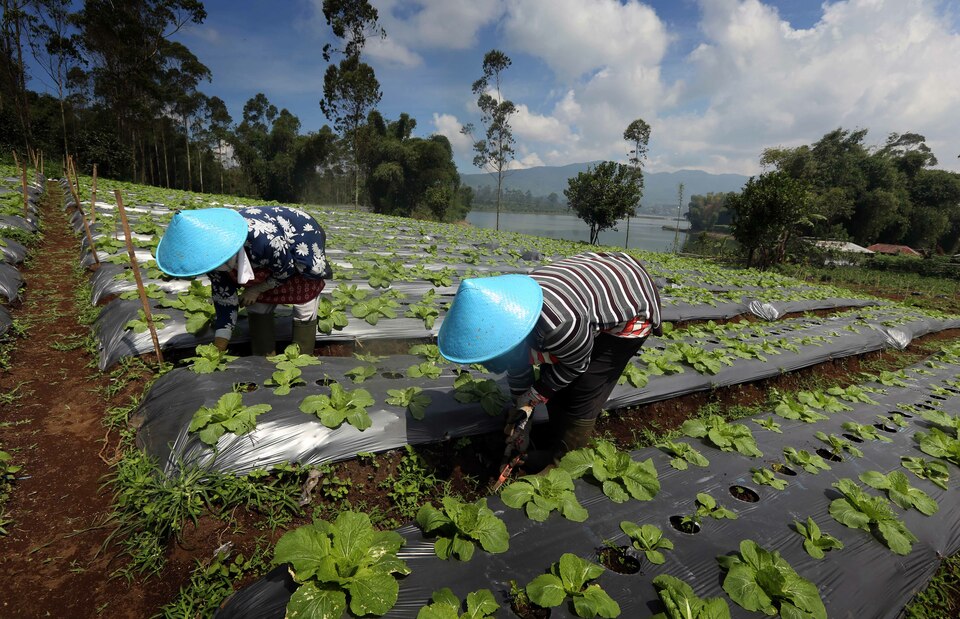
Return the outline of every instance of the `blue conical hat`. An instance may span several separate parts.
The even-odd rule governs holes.
[[[156,250],[157,265],[164,273],[176,277],[190,277],[210,272],[223,264],[239,251],[247,238],[248,230],[246,219],[238,212],[228,208],[209,208],[177,212],[172,219]]]
[[[539,317],[543,302],[543,293],[538,283],[531,277],[519,273],[482,278],[462,279],[452,306],[445,316],[438,333],[438,346],[441,353],[446,359],[458,363],[481,363],[499,356],[515,347],[532,331]]]

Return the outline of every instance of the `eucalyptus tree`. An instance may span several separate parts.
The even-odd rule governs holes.
[[[499,50],[493,49],[485,54],[482,65],[482,76],[472,84],[472,93],[478,96],[477,105],[480,110],[484,133],[482,138],[478,139],[474,136],[474,127],[471,122],[463,126],[460,132],[474,140],[473,147],[475,154],[473,162],[476,167],[487,171],[496,178],[497,185],[495,229],[499,230],[499,218],[503,185],[503,180],[515,155],[512,129],[509,118],[518,111],[510,100],[504,99],[502,91],[502,79],[504,71],[511,66],[512,62],[508,56]]]
[[[624,247],[627,248],[629,244],[630,217],[635,216],[639,201],[642,197],[644,182],[642,170],[648,151],[648,147],[651,131],[650,125],[642,119],[638,118],[630,123],[623,133],[623,139],[628,141],[633,146],[629,153],[629,164],[635,168],[639,192],[638,201],[627,215],[627,222],[626,235]]]
[[[28,92],[26,87],[27,75],[24,58],[24,39],[34,24],[35,18],[28,10],[28,0],[2,0],[0,18],[0,112],[6,113],[6,108],[12,104],[20,125],[21,137],[28,153],[31,148],[31,118]]]

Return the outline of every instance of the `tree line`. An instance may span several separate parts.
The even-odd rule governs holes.
[[[882,145],[868,146],[865,142],[867,129],[848,130],[839,127],[812,144],[789,148],[780,147],[764,149],[760,161],[766,172],[749,179],[742,192],[691,197],[687,216],[694,230],[709,230],[717,226],[727,226],[742,247],[747,264],[765,267],[785,260],[796,245],[800,237],[853,242],[865,246],[877,243],[901,244],[931,253],[954,253],[960,250],[960,174],[936,168],[938,161],[923,135],[915,133],[891,133]]]
[[[103,176],[164,187],[235,194],[279,201],[364,204],[379,212],[446,220],[462,219],[470,207],[471,191],[461,186],[449,142],[444,136],[413,137],[416,120],[403,113],[397,120],[384,119],[376,109],[382,95],[373,69],[361,60],[367,36],[387,36],[378,23],[378,12],[367,0],[323,0],[323,13],[338,42],[324,46],[323,57],[327,64],[319,106],[331,124],[305,132],[299,118],[287,109],[279,109],[262,93],[253,93],[236,121],[221,98],[202,92],[212,73],[175,35],[187,26],[202,24],[208,14],[199,0],[87,0],[75,11],[73,0],[1,0],[3,13],[0,23],[0,145],[2,153],[43,151],[52,164],[69,152],[89,174],[94,163]],[[37,92],[27,87],[31,76],[47,84],[49,92]]]

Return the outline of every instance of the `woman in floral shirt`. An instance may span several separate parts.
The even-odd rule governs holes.
[[[298,344],[303,352],[312,353],[316,334],[318,297],[331,273],[325,254],[325,234],[321,226],[309,215],[299,210],[286,207],[251,207],[237,210],[221,208],[179,212],[174,217],[157,249],[157,265],[166,273],[179,277],[189,277],[206,273],[211,282],[213,300],[216,310],[214,343],[221,349],[225,349],[236,325],[239,307],[247,307],[252,351],[256,355],[273,355],[275,346],[273,316],[277,304],[291,304],[293,308],[293,342]]]

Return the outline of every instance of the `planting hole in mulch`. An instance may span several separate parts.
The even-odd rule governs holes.
[[[912,418],[913,416],[909,414],[899,411],[889,411],[890,416],[891,415],[899,415],[904,418]]]
[[[874,424],[874,427],[882,431],[890,433],[897,433],[897,427],[893,426],[880,422]]]
[[[700,532],[701,526],[699,522],[693,521],[684,516],[674,515],[669,518],[669,522],[674,529],[684,534],[694,535]]]
[[[925,402],[922,402],[915,405],[917,406],[915,407],[925,410],[937,410],[937,408]]]
[[[518,604],[517,597],[511,598],[510,607],[514,614],[521,619],[548,619],[551,614],[551,609],[537,606],[528,601],[524,600],[524,604]]]
[[[760,500],[758,493],[747,487],[739,485],[734,485],[729,488],[730,494],[736,499],[740,501],[754,503]]]
[[[333,384],[337,384],[338,382],[337,380],[327,377],[314,381],[318,386],[327,387]]]
[[[865,442],[860,438],[851,434],[845,434],[841,435],[848,440],[849,440],[856,443],[860,443]]]
[[[947,399],[946,397],[934,394],[931,394],[929,397],[937,400],[944,401]]]
[[[255,383],[251,382],[239,382],[232,385],[232,391],[240,393],[248,393],[256,391],[259,387],[259,385]]]
[[[838,454],[831,451],[825,448],[818,448],[816,451],[817,455],[818,455],[824,459],[834,462],[840,462],[844,461],[844,458]]]
[[[782,463],[776,462],[770,463],[770,468],[776,473],[788,476],[796,476],[797,472],[786,465]]]
[[[404,374],[397,372],[384,372],[380,375],[388,379],[400,379],[404,378]]]
[[[612,571],[621,574],[633,574],[640,571],[640,561],[634,557],[627,554],[628,546],[605,546],[597,549],[597,557],[600,564]]]

